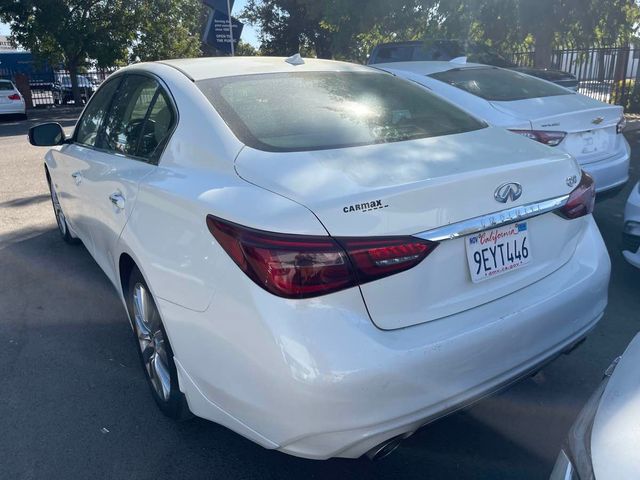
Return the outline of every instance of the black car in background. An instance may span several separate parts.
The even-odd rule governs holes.
[[[73,93],[70,75],[67,73],[56,72],[54,76],[54,81],[51,88],[53,99],[55,105],[66,104],[73,101]],[[97,88],[97,84],[92,78],[82,75],[78,75],[78,86],[82,100],[82,103],[86,103],[96,90]]]
[[[446,61],[465,56],[469,62],[490,65],[514,70],[552,82],[575,91],[578,87],[578,79],[570,73],[557,70],[521,67],[503,57],[487,46],[479,43],[454,40],[427,40],[423,41],[395,42],[377,45],[373,50],[369,58],[368,64],[414,61]]]

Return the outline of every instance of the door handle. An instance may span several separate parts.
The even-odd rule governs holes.
[[[75,172],[70,175],[73,177],[73,178],[76,185],[79,185],[82,181],[82,174],[79,172]]]
[[[125,208],[125,199],[121,193],[119,192],[113,192],[109,197],[110,200],[113,205],[119,210],[121,210]]]

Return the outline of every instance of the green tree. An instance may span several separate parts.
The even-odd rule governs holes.
[[[201,34],[206,14],[201,0],[147,0],[142,2],[138,13],[140,18],[137,30],[137,37],[132,49],[132,60],[149,61],[164,59],[197,57],[201,55]]]
[[[241,40],[236,44],[234,52],[236,56],[256,56],[260,54],[260,51],[250,44]]]
[[[369,0],[250,0],[242,14],[242,19],[260,27],[261,47],[265,53],[286,55],[296,52],[330,58],[341,58],[362,61],[374,45],[381,42],[430,38],[450,38],[480,41],[503,50],[511,50],[517,47],[532,46],[536,52],[536,64],[548,67],[553,47],[568,44],[583,46],[598,43],[628,42],[635,35],[640,19],[638,3],[634,0]]]
[[[439,10],[442,20],[440,28],[450,36],[481,41],[507,50],[519,46],[532,46],[535,51],[534,63],[540,67],[548,67],[551,59],[552,49],[569,44],[586,47],[595,43],[609,45],[628,42],[635,36],[640,15],[640,8],[635,0],[453,0],[443,0],[439,5]]]
[[[77,77],[79,68],[88,65],[92,59],[100,66],[110,66],[126,60],[128,48],[135,37],[138,24],[137,8],[140,0],[0,0],[0,19],[10,24],[12,39],[29,50],[37,57],[47,59],[51,64],[62,63],[69,72],[75,102],[80,103],[81,99]]]

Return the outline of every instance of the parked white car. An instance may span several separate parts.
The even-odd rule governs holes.
[[[576,344],[597,324],[606,306],[611,262],[591,214],[595,194],[592,180],[569,155],[487,125],[420,87],[369,67],[331,61],[250,57],[179,60],[133,65],[107,78],[88,104],[69,140],[57,124],[43,124],[29,131],[33,145],[58,145],[46,154],[45,166],[60,232],[67,242],[79,237],[116,288],[129,314],[155,400],[165,414],[177,418],[187,411],[226,426],[265,447],[308,458],[381,456],[423,425],[528,374]]]
[[[606,371],[602,383],[586,404],[577,418],[559,455],[549,480],[637,480],[640,475],[640,428],[640,381],[637,373],[640,360],[640,335],[636,335],[621,357],[616,358]]]
[[[623,256],[628,262],[636,267],[640,268],[640,182],[634,186],[634,187],[628,199],[625,209],[624,217],[623,244]]]
[[[0,79],[0,115],[21,115],[26,118],[26,105],[23,97],[18,90],[12,81]]]
[[[502,127],[572,155],[595,180],[598,194],[608,191],[613,194],[627,182],[629,175],[630,148],[622,133],[625,123],[622,107],[606,104],[544,80],[511,70],[484,65],[467,63],[456,59],[448,62],[402,62],[374,65],[379,68],[420,84],[471,113],[493,125]]]

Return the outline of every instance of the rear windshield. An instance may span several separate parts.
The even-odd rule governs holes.
[[[510,101],[562,95],[570,95],[574,93],[556,85],[518,72],[496,68],[461,68],[432,74],[429,76],[489,101]]]
[[[237,76],[204,80],[196,83],[238,138],[251,147],[269,151],[306,151],[383,143],[453,134],[484,128],[485,124],[420,87],[390,75],[376,72],[301,72]]]
[[[11,82],[7,81],[0,81],[0,91],[3,91],[14,90],[14,88]]]

